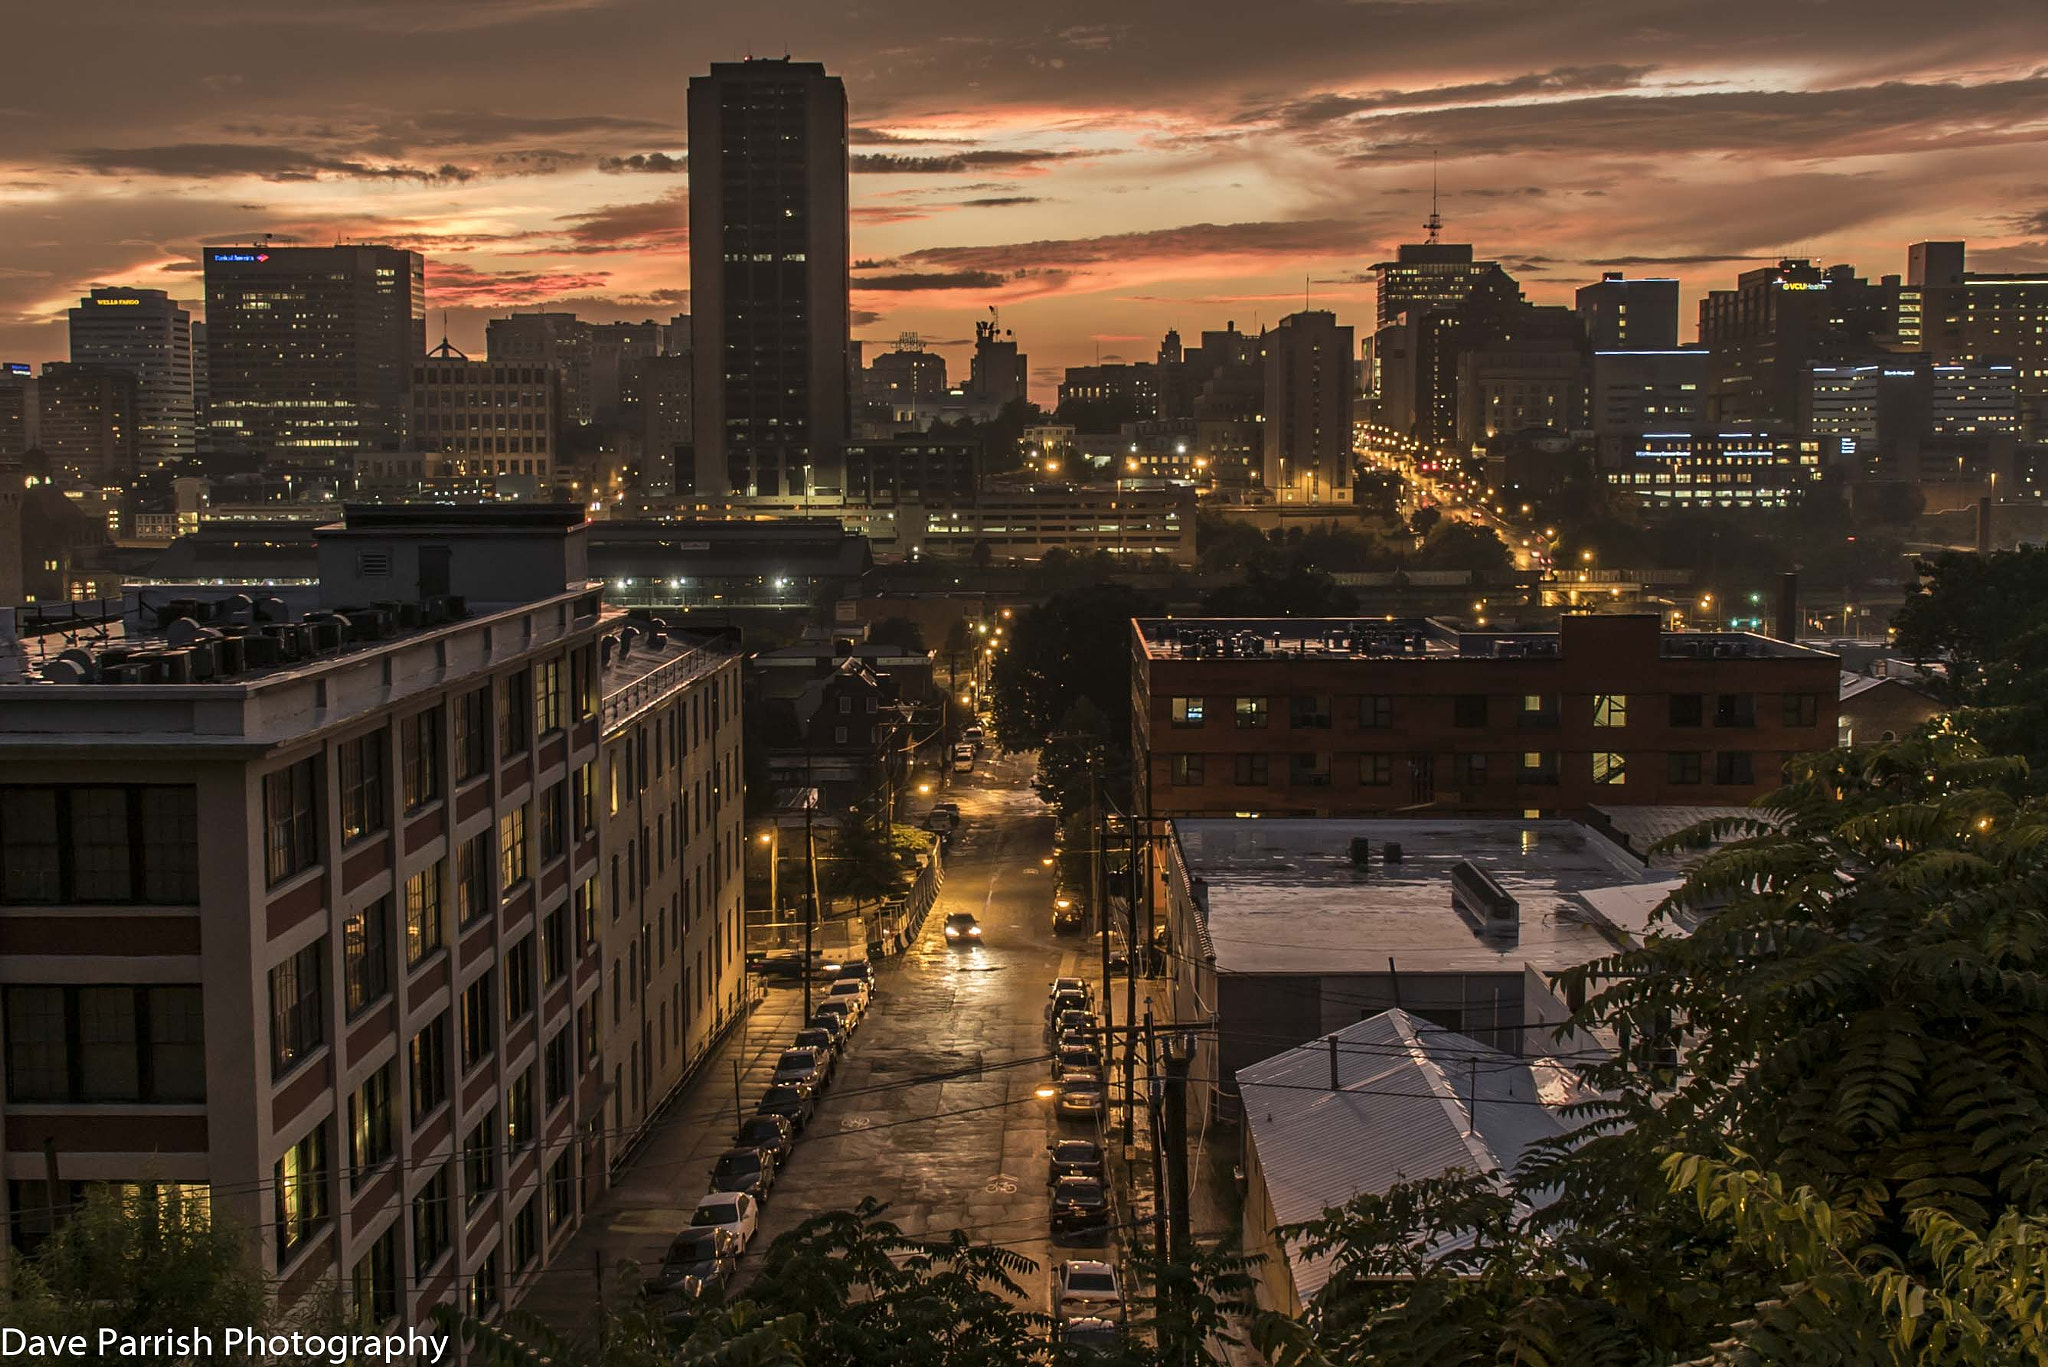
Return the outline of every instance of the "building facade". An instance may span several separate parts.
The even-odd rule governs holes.
[[[137,471],[137,427],[138,385],[135,375],[127,369],[80,363],[46,363],[37,385],[40,444],[53,472],[88,484],[117,485],[129,482]]]
[[[71,362],[127,371],[137,380],[134,414],[137,461],[142,469],[170,468],[191,460],[196,451],[191,316],[163,291],[97,286],[68,312]]]
[[[1900,323],[1898,276],[1873,284],[1845,264],[1819,268],[1807,259],[1789,259],[1741,273],[1733,290],[1713,290],[1699,302],[1699,343],[1710,352],[1706,419],[1716,425],[1797,431],[1802,419],[1808,366],[1818,360],[1831,360],[1897,342]]]
[[[1354,458],[1352,401],[1356,391],[1355,344],[1351,327],[1338,324],[1333,311],[1307,310],[1287,316],[1264,337],[1263,476],[1265,487],[1283,502],[1351,502]]]
[[[1673,278],[1629,278],[1620,272],[1604,272],[1600,282],[1578,288],[1574,301],[1592,348],[1605,351],[1655,351],[1675,349],[1678,343],[1679,282]]]
[[[849,442],[845,448],[846,498],[872,504],[896,502],[971,501],[977,493],[981,451],[978,440],[909,435],[887,440]]]
[[[512,475],[530,477],[537,491],[551,488],[555,471],[555,439],[559,421],[557,372],[539,364],[470,361],[455,354],[427,358],[412,364],[409,391],[409,429],[411,449],[441,456],[439,473],[453,475]]]
[[[1795,505],[1824,474],[1823,443],[1820,439],[1762,432],[1672,432],[1646,433],[1618,444],[1602,442],[1602,467],[1609,482],[1632,493],[1645,504],[1669,507],[1782,507]]]

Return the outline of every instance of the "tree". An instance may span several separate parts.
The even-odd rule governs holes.
[[[1984,556],[1948,552],[1918,566],[1921,579],[1895,616],[1897,648],[1918,662],[1943,662],[1947,672],[1931,677],[1929,686],[1948,704],[1967,710],[1959,720],[1995,751],[2026,756],[2037,772],[2048,773],[2048,549],[2023,548]]]
[[[1871,486],[1869,492],[1869,513],[1877,522],[1893,527],[1905,527],[1913,523],[1926,511],[1926,498],[1917,485],[1903,482],[1884,482]]]
[[[1203,595],[1202,605],[1204,612],[1226,616],[1336,616],[1356,611],[1358,600],[1354,593],[1338,585],[1329,574],[1297,565],[1278,575],[1255,566],[1242,584],[1220,586]]]
[[[1111,737],[1128,737],[1130,725],[1130,664],[1131,618],[1158,614],[1162,610],[1156,599],[1126,586],[1105,582],[1081,591],[1062,593],[1029,610],[1019,612],[1006,636],[1008,648],[994,656],[992,703],[997,740],[1008,751],[1039,748],[1076,700],[1086,697],[1102,714]]]
[[[921,628],[917,622],[905,616],[893,616],[877,622],[870,627],[867,640],[872,644],[896,646],[908,653],[923,654],[927,649]]]
[[[1409,528],[1413,536],[1420,538],[1426,538],[1442,519],[1442,510],[1434,505],[1427,505],[1416,509],[1409,519]]]
[[[1488,528],[1465,523],[1451,523],[1437,528],[1420,550],[1406,560],[1406,567],[1416,569],[1453,569],[1484,573],[1513,568],[1513,556],[1505,544]]]

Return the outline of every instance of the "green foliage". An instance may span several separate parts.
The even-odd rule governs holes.
[[[1008,649],[995,656],[992,702],[996,738],[1006,751],[1040,748],[1075,701],[1085,698],[1104,716],[1107,735],[1127,739],[1130,729],[1130,680],[1131,618],[1156,614],[1162,609],[1156,600],[1127,586],[1105,583],[1080,591],[1058,594],[1032,609],[1018,612],[1007,635]]]
[[[871,626],[868,633],[868,643],[893,645],[910,653],[924,653],[927,648],[921,627],[912,619],[902,616],[895,616],[880,620]]]
[[[1357,595],[1342,587],[1327,573],[1299,566],[1278,574],[1254,565],[1243,583],[1221,586],[1204,594],[1202,605],[1204,612],[1233,616],[1329,616],[1349,613],[1357,609]]]
[[[1983,557],[1950,552],[1918,566],[1923,578],[1895,617],[1897,647],[1915,660],[1946,660],[1948,676],[1931,684],[1944,701],[1965,711],[1957,718],[1996,751],[2025,755],[2036,769],[2048,772],[2048,621],[2048,549],[2024,548]]]
[[[1431,570],[1467,570],[1478,574],[1513,569],[1513,557],[1507,546],[1489,529],[1464,522],[1453,522],[1436,528],[1419,551],[1404,560],[1404,568]]]

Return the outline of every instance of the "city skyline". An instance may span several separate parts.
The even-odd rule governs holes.
[[[658,317],[689,309],[684,76],[749,51],[819,62],[847,82],[853,131],[854,334],[874,350],[906,330],[925,334],[963,374],[973,321],[995,304],[1033,356],[1033,397],[1046,402],[1060,368],[1101,359],[1148,359],[1167,327],[1270,326],[1310,297],[1351,324],[1371,317],[1370,263],[1421,237],[1435,159],[1448,236],[1507,266],[1535,302],[1561,303],[1607,268],[1682,279],[1681,336],[1692,337],[1700,292],[1783,253],[1852,263],[1870,277],[1903,271],[1907,242],[1965,238],[1979,270],[2048,267],[2048,187],[2019,170],[2048,136],[2048,74],[2026,56],[2048,48],[2048,14],[2019,2],[1983,5],[1927,42],[1924,9],[1895,4],[1657,15],[1600,3],[1539,17],[1484,3],[1280,6],[1251,28],[1193,13],[1055,6],[1016,14],[892,10],[885,28],[872,16],[790,5],[766,16],[689,18],[632,0],[551,0],[411,7],[363,0],[310,15],[251,14],[214,2],[166,13],[110,2],[22,16],[11,27],[26,49],[93,50],[101,80],[70,82],[65,62],[24,70],[7,98],[17,117],[0,179],[0,357],[41,362],[65,356],[63,313],[92,284],[158,288],[199,300],[198,243],[260,233],[387,242],[425,253],[430,314],[476,356],[486,318],[520,308],[570,309],[595,319]],[[540,51],[550,78],[511,86],[501,76]]]

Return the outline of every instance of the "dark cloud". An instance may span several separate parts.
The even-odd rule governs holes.
[[[849,131],[849,140],[854,145],[889,146],[927,146],[960,144],[969,140],[945,135],[926,135],[914,132],[901,132],[876,127],[854,126]]]
[[[1582,263],[1588,266],[1604,268],[1622,268],[1646,266],[1690,266],[1741,263],[1746,263],[1770,258],[1749,255],[1731,254],[1692,254],[1688,255],[1630,255],[1589,259]]]
[[[426,283],[430,304],[513,307],[606,287],[611,272],[487,271],[452,262],[429,262]]]
[[[397,164],[382,165],[280,146],[233,143],[184,143],[149,147],[76,149],[67,155],[75,167],[103,174],[131,174],[202,180],[249,176],[282,182],[346,179],[374,181],[460,182],[474,179],[480,174],[475,168],[446,163],[436,166]]]
[[[680,174],[687,172],[687,156],[674,156],[661,152],[620,156],[601,157],[597,163],[597,170],[608,173]]]
[[[954,269],[1006,272],[1014,276],[1020,271],[1082,267],[1161,257],[1268,256],[1335,256],[1367,250],[1375,244],[1379,235],[1360,221],[1333,219],[1200,223],[1154,230],[1000,245],[925,248],[905,254],[905,262]]]
[[[565,225],[562,231],[568,243],[548,249],[580,254],[659,250],[680,251],[686,248],[688,235],[686,190],[679,189],[657,200],[631,204],[604,206],[598,209],[558,216],[556,221]]]
[[[861,327],[870,326],[880,321],[885,315],[877,312],[855,308],[850,310],[849,317],[851,325],[855,327]]]
[[[1647,65],[1602,64],[1589,66],[1563,67],[1496,80],[1411,90],[1390,90],[1356,94],[1322,92],[1302,98],[1250,106],[1239,115],[1241,122],[1273,122],[1290,129],[1307,129],[1351,119],[1359,114],[1407,108],[1472,105],[1550,95],[1565,95],[1633,88],[1657,68]]]
[[[859,173],[898,174],[961,174],[976,170],[999,169],[1032,169],[1047,163],[1095,154],[1072,151],[1005,149],[979,149],[954,153],[920,156],[877,153],[852,156],[852,170]]]
[[[964,289],[995,289],[1006,283],[1007,277],[997,272],[981,270],[965,270],[946,272],[908,272],[855,278],[852,285],[856,290],[903,291]]]
[[[978,208],[1007,207],[1044,202],[1043,197],[1027,195],[1011,195],[981,197],[955,201],[959,207]]]

